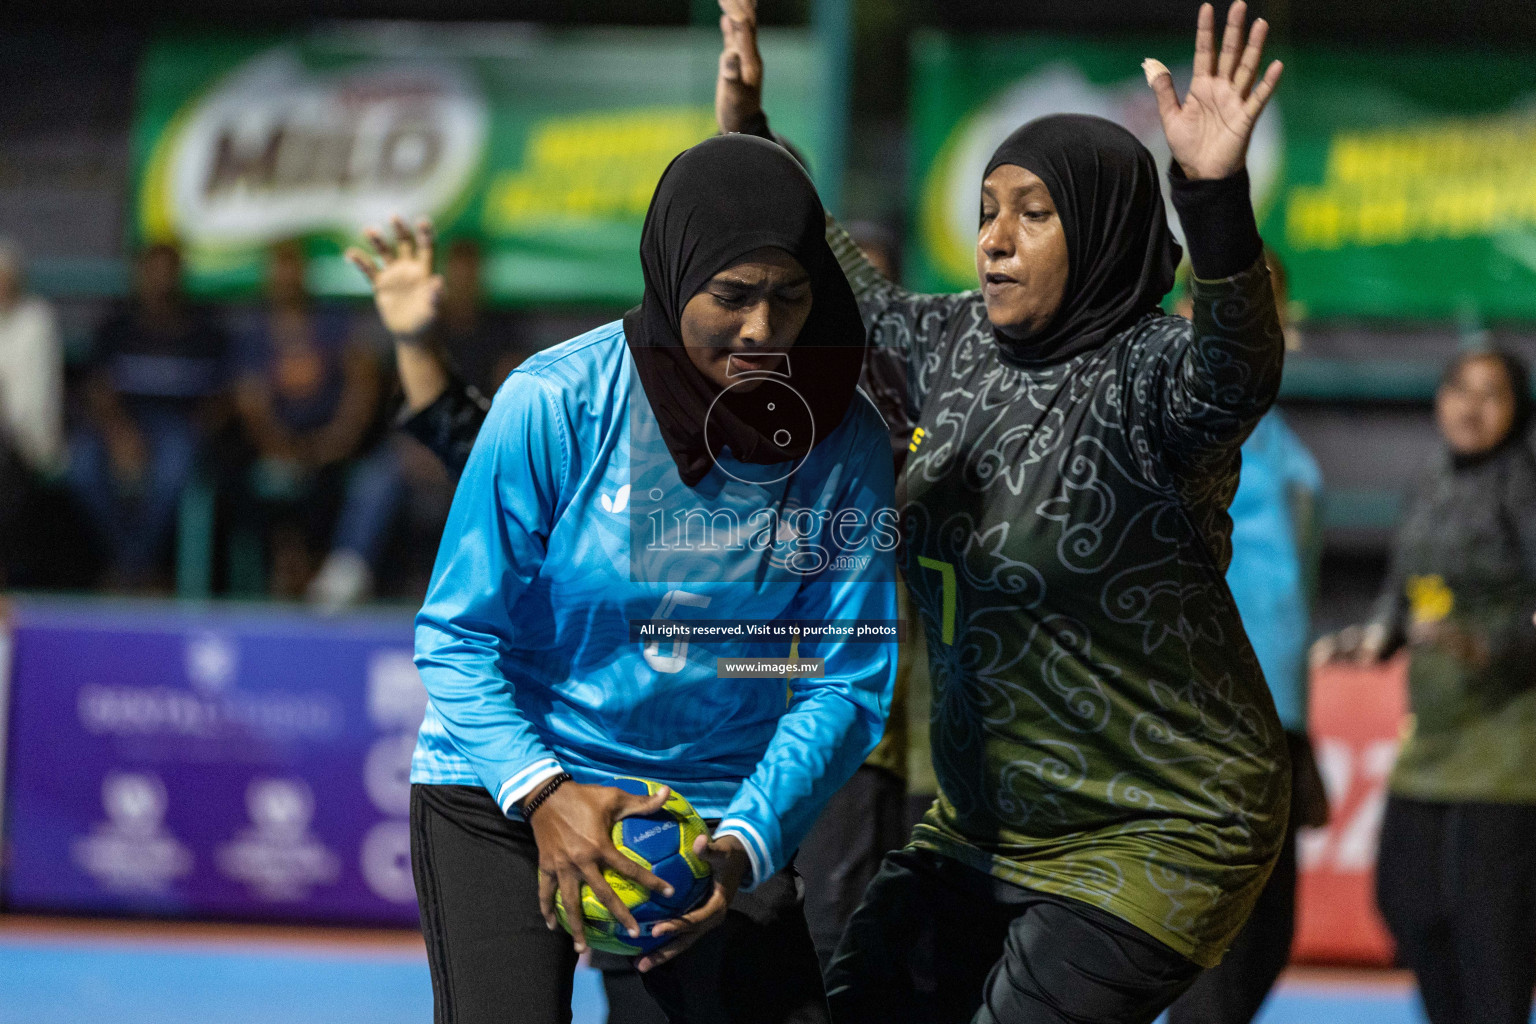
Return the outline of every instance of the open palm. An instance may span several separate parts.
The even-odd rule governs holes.
[[[1190,179],[1224,178],[1242,169],[1255,124],[1272,95],[1284,68],[1279,61],[1272,62],[1262,78],[1257,77],[1269,25],[1261,18],[1245,33],[1247,5],[1239,0],[1229,10],[1220,52],[1215,49],[1214,10],[1208,2],[1199,9],[1192,81],[1181,104],[1166,66],[1150,57],[1143,66],[1149,83],[1155,92],[1164,133],[1173,156]]]
[[[381,317],[387,329],[398,338],[412,338],[426,329],[435,318],[444,279],[433,271],[434,236],[431,222],[423,217],[412,232],[398,216],[391,219],[395,237],[392,244],[380,230],[370,227],[363,232],[375,253],[371,254],[357,247],[348,248],[345,256],[369,278]]]

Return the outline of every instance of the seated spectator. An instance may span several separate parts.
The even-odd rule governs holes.
[[[170,243],[147,246],[137,260],[133,297],[124,309],[102,324],[95,337],[85,388],[87,424],[72,440],[68,481],[106,545],[110,561],[108,581],[115,588],[140,589],[155,582],[155,573],[173,525],[183,491],[193,473],[211,428],[225,409],[227,344],[225,334],[184,299],[180,251]]]
[[[257,455],[249,482],[270,552],[270,590],[274,597],[295,598],[305,594],[322,554],[360,563],[366,576],[398,502],[400,470],[390,452],[370,452],[358,463],[379,408],[379,371],[346,308],[313,304],[306,288],[307,260],[299,242],[283,242],[271,249],[265,304],[240,330],[241,369],[236,394],[241,421]],[[367,590],[366,579],[353,589]]]
[[[61,471],[64,461],[63,418],[63,367],[62,348],[52,308],[43,299],[25,294],[22,252],[8,241],[0,240],[0,587],[6,586],[25,539],[22,524],[41,480]]]

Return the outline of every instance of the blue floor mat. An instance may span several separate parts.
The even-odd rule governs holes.
[[[1317,987],[1293,985],[1284,987],[1270,998],[1254,1024],[1387,1024],[1425,1024],[1417,1000],[1412,993],[1404,991],[1384,991],[1368,988],[1353,990],[1341,987]]]
[[[284,948],[229,946],[190,949],[183,943],[132,943],[0,935],[0,1024],[420,1024],[429,1024],[432,1014],[430,983],[425,960],[408,953],[308,946]],[[1407,988],[1304,982],[1283,984],[1266,1005],[1255,1024],[1423,1024],[1416,998]],[[573,1024],[602,1024],[607,1014],[599,973],[582,967],[577,974],[573,1003]]]
[[[430,983],[426,961],[401,954],[299,949],[281,951],[215,948],[193,951],[172,947],[105,944],[0,937],[0,1024],[390,1024],[427,1024],[433,1019]],[[596,971],[579,970],[573,1000],[573,1024],[601,1024],[607,1014],[600,979]]]

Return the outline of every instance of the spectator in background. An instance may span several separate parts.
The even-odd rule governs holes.
[[[1526,442],[1533,406],[1527,367],[1508,352],[1485,350],[1466,353],[1453,362],[1436,393],[1436,419],[1447,448],[1415,489],[1393,545],[1388,577],[1371,622],[1319,640],[1312,653],[1315,664],[1340,657],[1369,665],[1408,648],[1409,729],[1389,783],[1377,871],[1377,899],[1403,964],[1413,970],[1431,1024],[1522,1024],[1530,1019],[1536,973],[1536,636],[1536,460]]]
[[[96,333],[85,388],[87,423],[71,442],[70,484],[106,545],[110,561],[108,581],[115,588],[141,588],[152,583],[184,490],[192,475],[210,431],[226,412],[227,343],[225,334],[184,298],[180,250],[171,243],[146,246],[137,259],[132,298],[126,308],[106,321]]]
[[[438,321],[432,327],[426,342],[461,379],[487,396],[493,395],[507,376],[532,352],[515,344],[518,332],[507,316],[488,309],[484,298],[482,253],[479,244],[472,239],[460,238],[448,245],[445,259]]]
[[[371,353],[354,332],[350,310],[313,304],[306,288],[307,260],[300,243],[288,240],[271,248],[265,305],[240,331],[241,371],[236,394],[241,421],[257,455],[249,483],[261,512],[270,554],[270,588],[273,596],[291,598],[303,595],[321,555],[330,548],[332,526],[336,527],[338,548],[359,553],[367,573],[367,555],[375,550],[388,523],[389,467],[365,463],[353,469],[348,462],[358,453],[377,412],[380,374]],[[339,519],[336,511],[349,484],[378,491],[369,478],[383,474],[384,508],[370,508],[365,502],[349,501]]]
[[[0,587],[5,587],[23,539],[22,523],[41,479],[61,471],[64,461],[63,414],[63,352],[53,312],[45,300],[25,294],[22,252],[9,241],[0,239]]]
[[[1290,820],[1282,853],[1248,921],[1218,966],[1204,972],[1169,1009],[1168,1024],[1249,1024],[1288,962],[1294,932],[1297,879],[1296,836],[1298,827],[1319,827],[1327,822],[1328,805],[1307,731],[1307,660],[1311,599],[1318,549],[1314,510],[1323,479],[1312,455],[1286,423],[1278,408],[1269,410],[1243,445],[1239,487],[1230,507],[1232,556],[1226,576],[1244,627],[1260,663],[1288,739],[1293,773]],[[1284,268],[1272,251],[1264,251],[1287,348],[1297,348],[1297,336],[1287,323],[1288,284]],[[1187,295],[1175,307],[1180,316],[1192,316],[1192,305]]]

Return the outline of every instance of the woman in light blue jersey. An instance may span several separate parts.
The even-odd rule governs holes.
[[[865,336],[852,295],[823,236],[823,211],[808,178],[779,146],[734,135],[706,141],[679,156],[662,176],[643,230],[644,300],[624,318],[528,360],[502,386],[465,467],[417,629],[417,662],[431,700],[413,763],[413,859],[439,1021],[566,1021],[581,926],[574,921],[574,944],[554,929],[553,894],[576,907],[585,881],[627,928],[635,921],[601,876],[605,866],[657,890],[663,883],[615,851],[608,836],[614,820],[661,806],[603,784],[617,774],[655,779],[674,788],[717,824],[704,852],[716,879],[710,900],[665,930],[673,941],[639,961],[649,989],[674,1021],[825,1021],[819,969],[799,904],[790,856],[826,801],[880,738],[895,669],[890,645],[840,637],[800,642],[799,657],[823,659],[821,678],[728,678],[717,674],[716,658],[787,655],[787,643],[744,639],[708,644],[636,638],[632,620],[891,622],[895,617],[891,462],[884,424],[856,388]],[[370,234],[382,264],[355,250],[350,256],[369,274],[385,324],[402,337],[429,325],[435,289],[429,225],[411,233],[397,221],[394,242]]]

